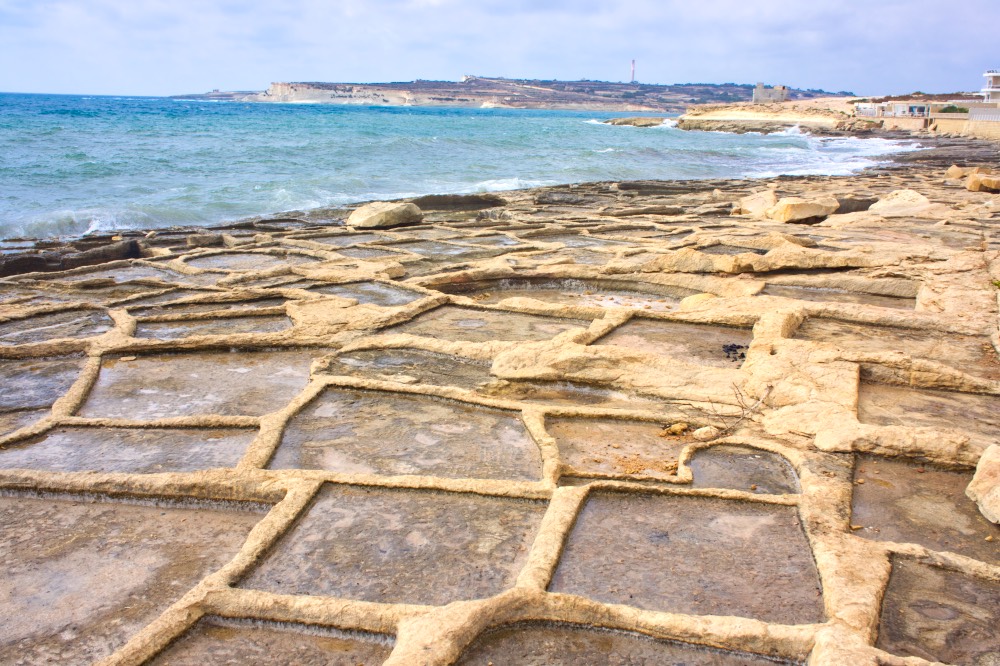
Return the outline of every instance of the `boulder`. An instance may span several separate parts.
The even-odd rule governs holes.
[[[1000,445],[993,444],[987,448],[979,460],[975,474],[972,481],[966,489],[966,494],[969,498],[977,503],[982,514],[991,522],[1000,524]]]
[[[973,192],[977,192],[1000,193],[1000,176],[994,176],[977,173],[969,174],[966,184],[966,189]]]
[[[387,228],[418,223],[424,218],[420,208],[412,203],[375,202],[360,207],[350,214],[346,222],[347,225],[357,228]]]
[[[775,205],[767,209],[765,213],[767,218],[780,222],[794,222],[816,218],[823,218],[835,212],[840,205],[836,198],[827,196],[816,199],[806,199],[795,197],[788,197],[780,199]]]
[[[775,206],[778,202],[777,197],[774,191],[769,189],[764,191],[749,195],[740,199],[738,211],[734,210],[734,214],[746,214],[759,219],[764,217],[767,210]]]
[[[952,165],[945,173],[945,177],[949,179],[960,179],[975,174],[992,174],[992,170],[984,167],[960,167],[956,165]]]
[[[906,189],[893,191],[888,195],[869,207],[869,211],[885,217],[903,217],[915,215],[927,209],[931,204],[930,200],[922,194],[913,190]]]

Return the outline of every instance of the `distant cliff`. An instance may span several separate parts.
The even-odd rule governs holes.
[[[543,81],[465,76],[460,82],[416,80],[411,82],[363,84],[354,83],[282,82],[273,83],[266,91],[257,93],[219,93],[179,96],[190,99],[229,99],[237,101],[288,103],[309,103],[378,106],[420,106],[627,111],[681,112],[691,104],[739,102],[751,99],[753,86],[746,84],[685,84],[663,85],[590,81]],[[792,98],[805,99],[829,93],[792,89]]]

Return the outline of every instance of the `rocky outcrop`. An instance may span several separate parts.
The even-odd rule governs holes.
[[[603,121],[605,124],[617,126],[628,126],[644,128],[649,127],[655,127],[663,125],[667,118],[661,117],[632,117],[628,118],[614,118]]]
[[[975,475],[966,492],[969,498],[977,503],[983,515],[992,522],[1000,524],[1000,445],[993,444],[984,452],[978,463]]]

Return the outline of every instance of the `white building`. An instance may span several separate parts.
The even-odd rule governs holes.
[[[758,82],[753,91],[752,102],[755,104],[762,104],[778,102],[783,102],[789,99],[789,90],[786,86],[778,85],[771,88],[766,87],[763,83]]]
[[[1000,70],[993,69],[985,72],[983,76],[986,78],[986,86],[981,91],[984,95],[984,102],[1000,102]]]

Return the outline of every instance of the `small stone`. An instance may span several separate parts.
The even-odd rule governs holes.
[[[994,537],[991,535],[987,535],[989,536],[985,537],[985,541],[989,542],[993,542],[994,541]]]
[[[126,361],[124,362],[132,361],[136,360],[137,356],[123,356],[125,357],[120,357],[119,361]]]
[[[667,432],[672,435],[678,435],[682,434],[687,431],[689,427],[687,423],[675,423],[667,428]]]
[[[857,479],[856,482],[856,484],[863,484],[865,483],[865,479]]]
[[[706,426],[697,429],[691,434],[697,441],[708,441],[716,438],[721,435],[721,431],[717,428],[713,426]]]
[[[853,531],[855,531],[863,529],[863,526],[859,525],[852,525],[854,524],[850,525],[850,529]]]

